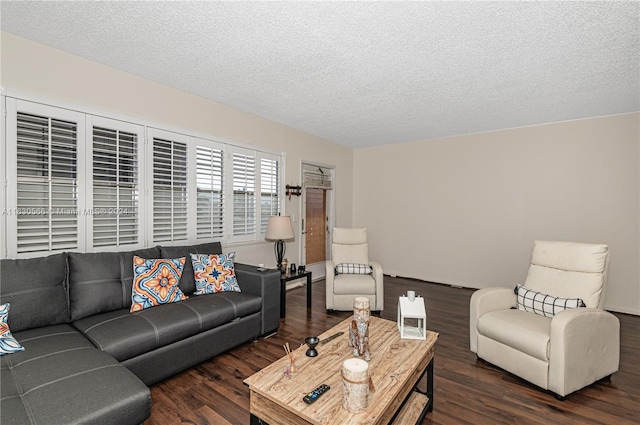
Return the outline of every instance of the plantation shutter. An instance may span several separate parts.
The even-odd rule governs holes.
[[[16,189],[17,253],[23,253],[60,250],[70,250],[78,248],[77,158],[78,123],[29,113],[17,112],[16,119]]]
[[[261,195],[260,204],[260,233],[265,234],[269,217],[270,216],[279,214],[280,209],[279,186],[280,188],[279,171],[279,161],[276,159],[262,157],[260,163],[261,163],[260,190]]]
[[[93,247],[133,244],[138,242],[139,193],[138,178],[138,160],[137,156],[138,142],[138,134],[95,126],[93,130],[93,205],[92,213],[93,223]]]
[[[223,194],[223,150],[203,146],[197,146],[196,151],[196,183],[197,189],[196,222],[196,235],[198,239],[207,238],[219,239],[223,237],[223,213],[224,209]]]
[[[187,143],[153,137],[153,242],[180,241],[187,239]]]
[[[10,258],[36,257],[43,252],[77,251],[82,252],[122,249],[131,250],[165,243],[190,244],[201,241],[220,240],[230,244],[263,240],[269,217],[280,213],[282,181],[281,177],[283,156],[276,154],[142,125],[133,121],[121,120],[4,96],[6,141],[0,156],[3,160],[4,182],[0,224],[5,230],[0,255]]]
[[[255,198],[256,172],[256,159],[254,153],[246,153],[234,152],[232,155],[232,162],[233,170],[232,174],[233,182],[233,207],[232,237],[236,240],[248,240],[252,239],[256,232],[256,202]]]

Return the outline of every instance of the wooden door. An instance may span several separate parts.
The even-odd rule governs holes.
[[[305,193],[306,197],[305,235],[306,243],[306,264],[312,264],[326,261],[326,222],[327,218],[326,211],[326,189],[307,188]]]

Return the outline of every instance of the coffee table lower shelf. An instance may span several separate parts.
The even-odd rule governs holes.
[[[417,391],[413,391],[404,405],[395,418],[392,424],[397,425],[415,424],[419,423],[430,409],[431,405],[430,403],[431,399],[424,394]]]
[[[292,425],[309,424],[309,423],[294,415],[286,409],[278,405],[258,394],[251,394],[251,404],[250,425],[268,425],[273,424]],[[419,424],[428,412],[433,410],[433,399],[416,389],[414,389],[407,398],[393,420],[392,425],[398,425]],[[433,361],[428,367],[433,368]]]

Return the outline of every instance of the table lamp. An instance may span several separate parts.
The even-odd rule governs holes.
[[[265,238],[267,240],[275,241],[274,250],[277,262],[277,266],[281,271],[283,258],[286,251],[286,247],[285,240],[290,240],[294,238],[294,233],[290,217],[288,216],[269,216]]]

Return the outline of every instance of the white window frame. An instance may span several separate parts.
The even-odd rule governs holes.
[[[227,231],[227,214],[226,207],[228,203],[226,196],[227,191],[226,184],[229,179],[226,169],[226,164],[228,163],[227,148],[225,144],[207,139],[196,137],[189,137],[189,144],[191,151],[188,156],[189,182],[188,188],[189,204],[189,221],[194,224],[188,229],[190,230],[189,239],[198,243],[212,239],[209,237],[202,238],[198,236],[198,215],[198,177],[197,162],[198,148],[201,147],[208,149],[218,150],[222,152],[222,186],[221,190],[222,202],[222,234],[216,239],[221,240],[225,239]]]
[[[149,153],[147,156],[149,161],[148,166],[146,185],[148,195],[147,230],[147,246],[154,246],[159,244],[170,245],[187,244],[190,239],[190,227],[192,227],[192,222],[189,215],[189,158],[193,149],[191,149],[188,136],[181,134],[150,127],[147,132],[147,137],[146,148]],[[156,138],[186,145],[187,175],[186,183],[187,185],[187,198],[186,231],[184,238],[180,238],[175,235],[171,235],[171,240],[157,240],[154,236],[154,205],[156,200],[154,193],[154,167],[153,158],[154,154],[153,150],[154,142]]]
[[[252,242],[258,240],[259,224],[258,220],[259,214],[259,208],[257,195],[259,190],[259,186],[256,180],[258,180],[258,166],[259,162],[255,150],[248,149],[234,146],[229,146],[226,153],[225,175],[228,176],[225,186],[226,190],[226,206],[225,211],[227,220],[226,233],[226,240],[230,243],[235,243]],[[254,212],[254,231],[250,233],[238,235],[234,235],[234,175],[233,171],[234,163],[234,154],[244,155],[254,159],[255,168],[253,178],[253,192]]]
[[[7,198],[7,180],[6,178],[8,173],[7,169],[6,148],[6,133],[7,135],[6,125],[8,121],[7,116],[5,91],[4,88],[0,88],[0,92],[1,96],[0,101],[0,115],[4,121],[2,127],[4,131],[0,131],[0,165],[4,170],[4,172],[0,172],[0,258],[7,258],[8,254],[7,249],[8,234],[7,236],[7,220],[6,220],[8,213],[6,204]]]
[[[71,110],[41,104],[12,98],[6,98],[6,109],[5,126],[7,134],[6,143],[6,177],[7,181],[6,194],[6,220],[7,254],[8,258],[23,257],[29,257],[53,254],[70,250],[66,249],[25,252],[18,252],[18,227],[17,214],[21,206],[18,205],[17,174],[17,116],[18,112],[44,116],[51,118],[75,122],[77,138],[76,143],[76,167],[77,171],[76,180],[77,200],[75,213],[77,217],[76,227],[77,245],[71,250],[86,251],[86,222],[85,217],[81,212],[86,209],[86,199],[85,186],[79,181],[84,178],[82,174],[85,167],[85,151],[86,147],[85,132],[85,115]]]
[[[226,234],[226,241],[230,244],[236,244],[260,241],[264,240],[265,232],[262,231],[261,220],[262,207],[261,202],[262,185],[261,178],[261,165],[262,159],[276,160],[278,164],[278,213],[283,213],[283,168],[283,155],[278,155],[256,150],[233,146],[228,146],[226,154],[226,166],[225,176],[227,176],[226,186],[226,201],[225,215],[227,219]],[[255,205],[255,230],[252,234],[238,235],[234,236],[233,231],[233,154],[236,153],[253,157],[255,161],[254,188],[253,198]]]
[[[263,152],[258,152],[258,165],[259,183],[258,202],[259,206],[258,209],[259,213],[258,220],[258,234],[260,239],[265,239],[266,229],[262,230],[262,199],[261,199],[263,190],[262,185],[261,171],[262,169],[262,161],[265,160],[275,161],[277,165],[276,188],[277,188],[276,197],[277,202],[275,215],[284,213],[282,211],[284,204],[282,171],[283,167],[282,155],[274,155]],[[272,215],[270,210],[269,215]]]
[[[144,149],[146,140],[143,126],[123,121],[92,115],[87,115],[86,122],[86,137],[87,144],[86,170],[82,179],[85,186],[87,212],[86,217],[86,246],[88,251],[115,251],[132,250],[144,247],[146,239],[145,219],[146,209],[145,182],[147,161],[145,161]],[[138,171],[137,182],[139,194],[137,223],[138,229],[137,242],[125,244],[93,247],[93,218],[95,214],[93,190],[93,130],[94,126],[132,133],[137,136],[137,150],[136,155]]]

